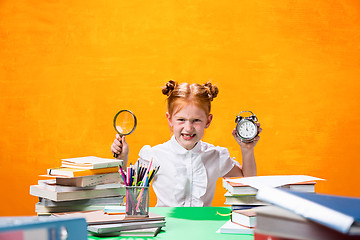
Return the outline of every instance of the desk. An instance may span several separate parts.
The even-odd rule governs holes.
[[[230,213],[230,208],[226,207],[172,207],[174,208],[166,207],[151,207],[150,211],[166,217],[166,231],[162,231],[155,237],[146,238],[148,237],[114,237],[102,238],[89,236],[89,239],[105,239],[109,240],[124,239],[145,239],[168,240],[204,240],[202,239],[209,240],[231,240],[235,239],[240,240],[253,240],[253,235],[222,234],[216,232],[231,216],[221,216],[216,213],[218,212],[224,214]]]

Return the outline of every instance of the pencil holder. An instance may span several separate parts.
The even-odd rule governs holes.
[[[126,216],[133,217],[148,217],[149,215],[149,187],[131,186],[127,186],[126,189]]]

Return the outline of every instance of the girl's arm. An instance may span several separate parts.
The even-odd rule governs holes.
[[[254,140],[253,142],[247,143],[242,142],[240,138],[236,135],[236,130],[234,129],[232,133],[233,136],[240,146],[242,154],[242,166],[235,165],[224,177],[245,177],[256,176],[257,172],[255,159],[254,154],[254,148],[261,137],[258,135]],[[259,134],[262,130],[259,123],[258,124],[259,130]]]

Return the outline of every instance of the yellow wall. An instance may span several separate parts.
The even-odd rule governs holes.
[[[111,158],[110,147],[115,134],[112,124],[113,115],[120,109],[131,109],[138,117],[138,128],[127,139],[131,147],[130,161],[135,162],[139,149],[145,144],[155,145],[165,141],[171,137],[165,117],[165,97],[161,93],[161,86],[170,79],[202,83],[210,80],[219,86],[220,93],[213,103],[214,119],[203,140],[218,145],[228,147],[232,155],[240,159],[239,148],[231,135],[235,117],[242,109],[256,112],[264,130],[256,150],[259,175],[284,174],[305,174],[324,178],[328,181],[317,184],[317,192],[360,197],[357,177],[360,167],[358,153],[360,146],[359,136],[360,44],[360,3],[356,0],[331,1],[325,0],[294,1],[290,0],[234,1],[172,1],[15,1],[5,0],[0,2],[0,154],[1,188],[0,215],[34,215],[35,197],[29,195],[29,185],[37,183],[39,174],[44,174],[47,168],[58,166],[61,158],[92,155]],[[224,192],[219,180],[214,205],[224,205]],[[155,205],[155,197],[151,196],[151,205]]]

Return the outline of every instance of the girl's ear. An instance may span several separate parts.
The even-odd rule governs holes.
[[[171,120],[171,116],[167,111],[166,113],[166,117],[168,121],[168,123],[171,128],[173,127],[172,124]]]
[[[209,127],[211,122],[213,118],[213,115],[211,114],[209,114],[207,118],[207,122],[205,128],[208,128]]]

